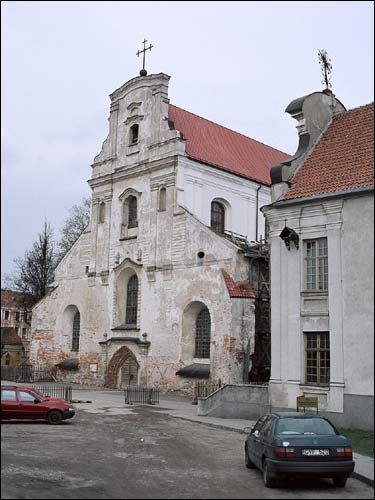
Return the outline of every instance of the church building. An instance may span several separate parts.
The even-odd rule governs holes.
[[[144,73],[130,80],[110,95],[109,133],[93,163],[89,183],[92,193],[90,224],[56,268],[54,282],[48,294],[33,309],[30,357],[35,363],[57,365],[60,380],[121,388],[131,384],[157,384],[162,390],[188,389],[195,378],[236,383],[247,382],[246,362],[254,349],[254,294],[249,278],[249,261],[239,241],[258,241],[265,235],[264,218],[259,208],[271,202],[270,168],[289,158],[285,153],[170,104],[168,97],[169,76],[163,73],[148,75]]]

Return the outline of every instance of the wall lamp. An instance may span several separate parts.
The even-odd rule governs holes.
[[[297,233],[292,229],[286,226],[285,226],[279,236],[284,242],[288,249],[289,251],[291,242],[294,242],[294,244],[297,250],[299,249],[299,237]]]

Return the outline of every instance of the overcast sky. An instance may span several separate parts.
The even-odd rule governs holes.
[[[91,175],[91,165],[108,133],[109,94],[128,80],[138,75],[142,64],[136,53],[144,37],[155,46],[147,53],[146,66],[149,74],[163,72],[171,76],[169,94],[172,103],[293,155],[297,145],[297,134],[294,121],[284,111],[290,100],[323,88],[317,54],[319,49],[327,49],[333,65],[332,90],[348,109],[373,101],[374,77],[374,48],[373,1],[300,2],[170,1],[166,2],[56,1],[2,1],[2,175],[1,201],[2,209],[2,276],[13,269],[12,261],[30,248],[46,218],[54,228],[56,239],[71,206],[90,194],[87,182]]]

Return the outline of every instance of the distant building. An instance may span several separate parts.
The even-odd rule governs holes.
[[[22,363],[27,360],[26,348],[27,342],[22,340],[17,334],[17,329],[12,327],[1,327],[1,366],[13,366],[18,365]]]
[[[273,408],[296,408],[296,397],[302,395],[318,397],[319,411],[327,412],[337,425],[373,428],[374,380],[374,179],[374,103],[347,111],[329,90],[304,96],[290,103],[286,111],[298,121],[299,145],[297,152],[292,158],[271,169],[273,203],[263,208],[270,230],[271,261],[271,373],[269,385],[270,401]]]
[[[28,358],[31,328],[31,310],[36,301],[34,297],[28,294],[1,289],[1,336],[2,348],[1,352],[2,356],[1,364],[10,364],[5,361],[18,358],[17,357],[7,355],[8,351],[2,346],[7,343],[12,346],[9,351],[14,352],[16,345],[21,346],[19,352],[24,351],[24,356]]]

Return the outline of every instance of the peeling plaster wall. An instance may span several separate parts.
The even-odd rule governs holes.
[[[191,354],[187,356],[182,347],[184,310],[195,300],[208,308],[211,318],[211,376],[242,383],[242,352],[254,334],[254,311],[252,299],[230,299],[221,271],[223,267],[236,281],[248,278],[248,262],[235,245],[213,231],[191,213],[178,204],[180,170],[190,162],[184,155],[185,145],[178,131],[169,128],[167,117],[168,109],[168,76],[161,74],[131,80],[112,94],[108,135],[99,154],[94,158],[92,179],[88,182],[93,192],[90,225],[57,267],[53,291],[33,308],[31,358],[33,362],[52,364],[71,358],[79,358],[79,371],[58,370],[62,379],[77,382],[105,384],[108,364],[120,347],[126,346],[132,351],[139,365],[138,382],[159,384],[165,389],[190,387],[193,381],[174,375],[178,369],[196,361]],[[133,328],[125,328],[126,279],[132,274],[138,274],[138,322]],[[71,350],[72,328],[65,312],[69,306],[74,306],[80,311],[80,347],[78,353]],[[138,228],[127,228],[125,203],[129,194],[137,198]],[[129,129],[135,123],[139,124],[139,141],[129,145]],[[160,189],[165,189],[166,199],[165,208],[159,206]],[[145,333],[150,344],[147,355],[142,348]],[[238,187],[238,178],[232,175],[234,192]],[[230,184],[230,174],[224,173],[226,185]],[[104,211],[104,221],[100,216],[100,205]]]

